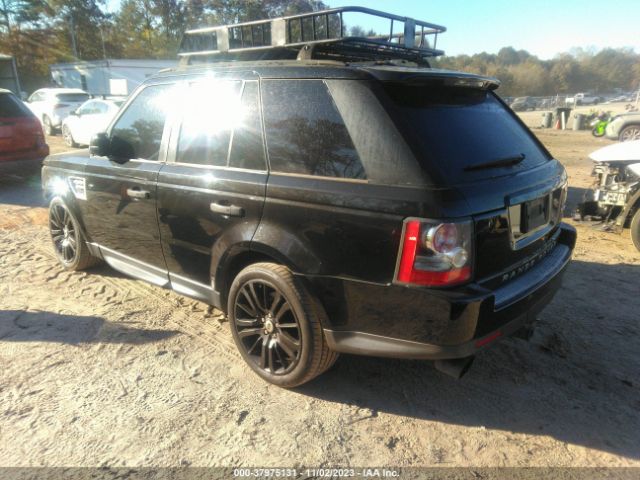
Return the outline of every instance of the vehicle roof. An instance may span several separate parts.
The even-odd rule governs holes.
[[[126,100],[126,98],[107,98],[97,97],[93,97],[88,99],[83,103],[88,103],[94,101],[98,101],[107,103],[111,103],[122,102]]]
[[[494,78],[469,73],[447,70],[395,64],[367,62],[350,64],[341,62],[321,60],[271,60],[267,61],[221,62],[181,66],[174,69],[165,69],[146,81],[151,81],[155,79],[179,76],[200,75],[210,72],[254,72],[262,78],[320,78],[367,79],[375,79],[383,81],[405,81],[422,77],[457,78],[489,82],[495,86],[499,85],[499,81]]]
[[[81,89],[73,88],[41,88],[43,89],[39,89],[35,92],[34,93],[38,92],[49,93],[80,93],[89,95],[88,94],[88,93]]]

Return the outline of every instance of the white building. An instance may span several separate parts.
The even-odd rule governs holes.
[[[163,69],[177,66],[177,60],[142,60],[120,59],[105,59],[107,60],[87,61],[68,63],[54,64],[50,66],[51,76],[57,86],[69,88],[80,88],[93,95],[128,95],[141,83],[148,77]]]

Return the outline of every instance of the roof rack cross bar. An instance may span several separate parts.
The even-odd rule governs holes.
[[[223,61],[261,58],[276,59],[294,58],[300,49],[307,46],[315,47],[305,53],[305,59],[309,55],[345,61],[385,61],[397,59],[413,61],[420,64],[428,64],[426,58],[444,54],[436,48],[438,34],[447,30],[443,26],[362,7],[341,7],[284,17],[239,23],[231,25],[200,28],[185,32],[178,56],[188,64],[192,58],[210,57],[209,61]],[[389,21],[389,35],[348,36],[343,14],[356,13]],[[396,23],[403,23],[402,33],[393,33]],[[433,36],[433,46],[429,46],[428,36]]]

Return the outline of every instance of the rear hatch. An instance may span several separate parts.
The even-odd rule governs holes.
[[[482,283],[497,284],[524,271],[526,265],[531,266],[553,246],[555,231],[561,215],[566,177],[564,170],[512,111],[505,106],[492,91],[490,83],[470,80],[467,75],[458,81],[454,77],[445,79],[417,77],[409,81],[383,83],[391,114],[414,153],[425,175],[434,186],[452,188],[462,194],[469,206],[469,215],[474,218],[475,242],[475,278]]]
[[[40,123],[30,110],[16,97],[12,94],[8,93],[0,93],[0,156],[9,157],[16,153],[42,149],[44,145],[44,139]]]
[[[85,93],[59,93],[54,96],[56,97],[54,108],[58,116],[65,117],[82,105],[86,101],[91,97]]]

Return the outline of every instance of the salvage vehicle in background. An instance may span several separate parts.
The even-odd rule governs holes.
[[[605,130],[605,137],[611,139],[623,142],[636,140],[640,140],[640,112],[630,112],[616,115],[608,124]]]
[[[135,91],[108,127],[91,141],[90,149],[47,158],[41,179],[49,206],[50,234],[55,254],[64,269],[81,270],[103,260],[117,270],[211,304],[226,312],[234,341],[243,359],[257,375],[278,386],[291,387],[305,383],[330,368],[340,353],[435,360],[437,369],[459,378],[467,371],[476,353],[510,335],[528,336],[536,316],[558,292],[575,244],[576,230],[561,221],[568,187],[566,171],[494,92],[500,83],[494,78],[430,68],[428,57],[442,54],[423,35],[442,33],[445,27],[359,7],[346,7],[294,16],[186,32],[181,49],[182,65],[149,78]],[[343,36],[342,13],[354,11],[405,23],[403,40]],[[311,29],[306,36],[292,27],[303,23]],[[210,50],[213,33],[221,50]]]
[[[0,89],[0,172],[4,173],[13,172],[18,173],[30,163],[39,164],[49,153],[49,148],[45,140],[40,122],[18,97],[9,90]]]
[[[65,118],[62,123],[62,134],[66,144],[71,147],[76,147],[80,145],[89,145],[91,138],[96,134],[105,130],[118,111],[121,105],[124,103],[124,99],[108,99],[92,99],[87,101],[76,110],[70,112],[68,117]]]
[[[518,97],[512,102],[510,106],[512,110],[517,112],[524,111],[533,110],[537,107],[537,103],[530,97]]]
[[[567,97],[564,102],[568,105],[580,106],[581,105],[596,105],[602,101],[602,97],[595,96],[585,93],[578,93],[571,97]]]
[[[590,217],[597,217],[601,219],[605,227],[619,233],[626,227],[630,228],[632,240],[636,248],[640,251],[640,140],[636,140],[607,146],[591,153],[590,157],[594,163],[592,174],[594,181],[593,185],[587,193],[588,197],[578,207],[578,214],[581,220]]]
[[[64,119],[68,116],[70,112],[75,110],[83,103],[91,97],[88,93],[80,89],[64,88],[44,88],[36,91],[27,100],[28,106],[42,123],[44,130],[47,135],[54,135],[61,126]]]

